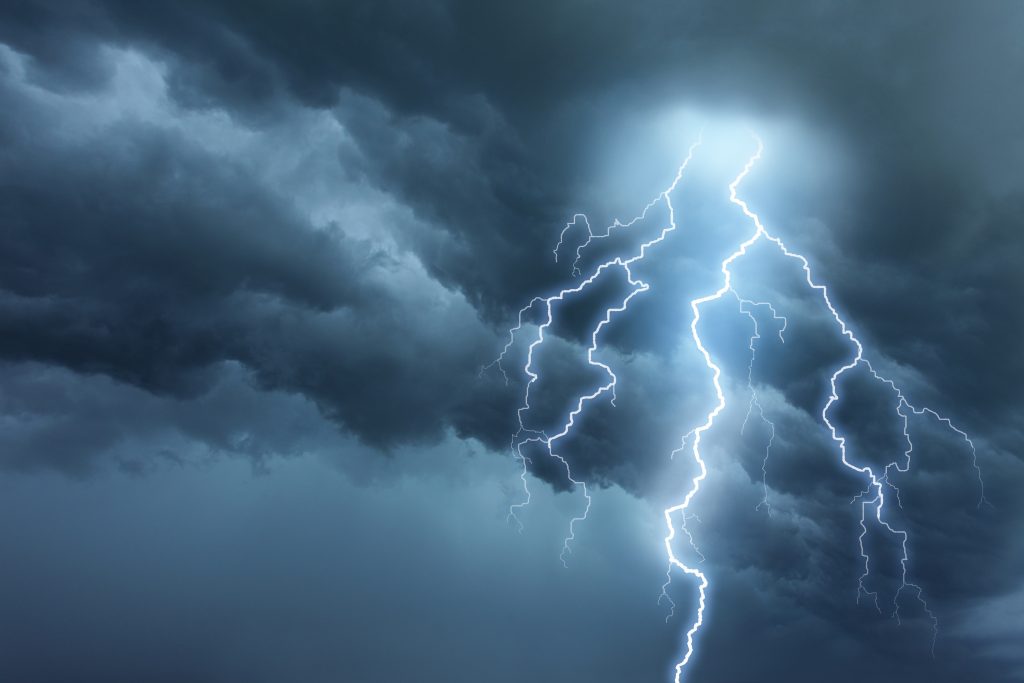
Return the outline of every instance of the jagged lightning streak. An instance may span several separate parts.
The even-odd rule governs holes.
[[[564,468],[567,479],[572,485],[581,487],[586,503],[583,514],[572,519],[559,557],[565,565],[578,523],[586,519],[592,501],[585,482],[574,478],[568,461],[555,450],[555,444],[570,433],[587,404],[608,393],[614,406],[617,378],[610,366],[595,359],[594,355],[598,349],[598,335],[610,323],[613,315],[624,312],[635,296],[650,289],[647,283],[634,276],[631,266],[645,258],[650,248],[664,241],[669,234],[677,229],[675,210],[671,198],[702,139],[700,135],[678,168],[671,184],[651,201],[640,214],[624,224],[617,219],[602,233],[594,233],[585,214],[576,214],[562,231],[553,252],[556,262],[567,232],[580,221],[586,226],[587,238],[577,249],[572,266],[573,276],[580,275],[579,263],[585,250],[594,240],[606,238],[616,229],[629,227],[645,219],[652,208],[663,201],[668,211],[668,225],[654,238],[641,244],[639,250],[628,258],[616,257],[601,264],[577,286],[563,289],[553,296],[534,298],[518,312],[517,323],[509,332],[509,338],[500,355],[490,364],[498,367],[507,382],[508,376],[502,364],[524,324],[524,316],[538,306],[542,307],[544,318],[527,349],[527,359],[522,371],[528,377],[521,406],[517,410],[518,428],[512,437],[511,450],[521,465],[520,477],[525,495],[525,500],[510,506],[508,516],[522,528],[517,512],[528,505],[532,499],[527,480],[529,459],[523,452],[524,447],[533,443],[542,444],[547,454]],[[613,268],[622,268],[631,289],[620,305],[607,308],[604,316],[591,331],[591,343],[587,350],[587,363],[603,372],[608,380],[591,393],[578,396],[575,406],[569,413],[560,431],[552,435],[526,427],[525,416],[530,410],[530,391],[540,376],[534,369],[534,353],[545,341],[545,332],[554,322],[554,302],[564,302],[569,296],[581,293],[604,273]]]
[[[670,582],[672,566],[696,578],[698,583],[698,606],[695,620],[685,635],[685,652],[675,667],[675,683],[679,683],[684,669],[694,653],[694,638],[703,623],[708,579],[699,569],[687,565],[678,559],[672,546],[677,531],[672,516],[682,513],[684,532],[688,508],[707,475],[707,467],[700,453],[700,444],[704,433],[711,429],[717,416],[724,410],[726,403],[720,382],[721,370],[713,361],[697,330],[702,305],[720,299],[732,290],[730,266],[760,239],[774,244],[784,256],[799,261],[809,288],[818,291],[841,332],[854,346],[855,354],[851,360],[837,369],[830,378],[830,394],[821,412],[821,416],[839,450],[843,466],[869,478],[867,489],[861,496],[861,533],[859,543],[865,569],[858,586],[858,599],[865,594],[873,596],[877,606],[877,594],[866,590],[864,583],[870,572],[870,557],[864,547],[868,506],[872,506],[877,523],[901,543],[901,584],[895,595],[893,616],[899,619],[899,598],[905,590],[913,592],[933,625],[932,651],[937,637],[937,619],[924,600],[922,587],[908,580],[908,533],[891,525],[884,516],[886,486],[898,491],[888,479],[889,468],[894,467],[902,472],[908,471],[913,444],[910,439],[907,409],[918,415],[930,415],[963,438],[970,448],[981,488],[979,506],[986,502],[981,474],[973,441],[947,418],[928,408],[917,408],[908,402],[894,382],[880,375],[863,356],[863,346],[832,304],[827,287],[816,282],[807,259],[800,254],[789,250],[781,239],[769,233],[759,218],[737,194],[737,188],[763,154],[763,143],[756,135],[757,151],[729,186],[729,198],[753,223],[756,231],[722,262],[723,285],[713,293],[690,302],[692,311],[691,334],[712,375],[712,382],[717,401],[702,424],[693,431],[692,453],[700,471],[692,480],[692,486],[682,502],[665,510],[664,516],[668,532],[665,538],[666,551],[670,563],[668,577]],[[904,454],[906,462],[902,467],[896,462],[888,464],[880,477],[870,467],[853,464],[847,457],[846,439],[829,419],[829,410],[839,399],[838,382],[843,375],[861,364],[867,367],[875,378],[891,387],[898,399],[897,415],[902,419],[908,447]],[[662,594],[666,595],[667,583]]]
[[[758,230],[722,262],[720,269],[724,277],[722,286],[712,294],[692,300],[690,304],[693,315],[690,327],[692,337],[708,368],[712,373],[712,383],[717,401],[702,424],[692,431],[692,453],[699,470],[697,475],[692,478],[692,486],[681,503],[665,509],[663,513],[668,532],[663,540],[670,565],[667,574],[668,579],[661,592],[666,596],[673,566],[698,580],[698,603],[695,620],[685,634],[685,651],[683,657],[675,666],[675,683],[680,683],[683,670],[690,660],[694,651],[694,638],[703,624],[709,582],[706,575],[698,568],[687,565],[676,556],[673,546],[677,528],[673,520],[674,515],[681,513],[683,520],[683,528],[688,537],[692,539],[685,526],[688,506],[700,490],[700,485],[707,475],[707,467],[700,453],[700,446],[703,434],[713,427],[715,418],[724,410],[726,403],[720,380],[722,371],[713,361],[697,330],[700,319],[700,309],[703,304],[720,299],[731,291],[731,272],[729,268],[732,263],[746,253],[747,249],[756,242],[763,232],[757,219]],[[737,203],[736,188],[749,172],[762,153],[760,143],[757,152],[748,162],[742,171],[729,186],[730,200]]]
[[[866,530],[864,522],[868,506],[874,506],[876,520],[891,534],[900,538],[902,553],[900,558],[901,572],[901,584],[894,595],[892,616],[901,624],[900,597],[905,591],[912,591],[932,625],[932,641],[931,648],[933,655],[938,636],[938,619],[924,600],[922,587],[908,580],[908,570],[909,556],[907,531],[895,528],[882,518],[884,502],[884,486],[893,490],[898,507],[902,508],[899,489],[889,478],[890,467],[904,473],[909,471],[914,445],[909,432],[909,415],[904,411],[908,409],[915,415],[932,417],[960,436],[968,446],[972,455],[972,465],[976,473],[979,487],[978,508],[988,503],[985,496],[983,475],[977,461],[976,447],[966,432],[958,428],[948,419],[929,408],[917,408],[908,401],[900,388],[891,380],[879,374],[868,360],[861,359],[862,363],[876,380],[888,386],[897,398],[896,412],[902,420],[904,438],[907,445],[902,466],[896,461],[886,464],[881,477],[876,480],[873,475],[871,485],[854,500],[861,499],[861,554],[865,562],[865,570],[858,582],[858,600],[862,594],[873,597],[876,607],[880,610],[877,593],[865,590],[864,583],[869,573],[868,557],[863,548],[863,540]],[[867,499],[871,487],[875,487],[875,497]]]
[[[856,350],[852,358],[831,374],[829,395],[820,415],[838,449],[844,466],[867,479],[866,489],[851,502],[861,502],[859,547],[865,569],[858,582],[857,599],[871,597],[881,613],[877,592],[867,590],[871,559],[864,546],[869,517],[901,544],[901,583],[893,597],[893,617],[900,621],[901,595],[912,592],[933,625],[932,649],[938,636],[937,621],[923,597],[923,588],[909,580],[909,533],[892,525],[885,510],[886,494],[890,490],[901,508],[900,491],[890,477],[890,470],[908,472],[914,446],[910,434],[910,414],[931,417],[961,437],[970,449],[981,489],[979,505],[987,503],[975,445],[968,435],[945,417],[928,408],[918,408],[911,404],[893,381],[881,376],[865,358],[863,346],[832,304],[827,287],[815,281],[808,260],[766,230],[757,214],[737,195],[737,189],[763,154],[763,143],[755,135],[757,150],[728,187],[730,203],[737,205],[754,226],[754,232],[721,262],[722,284],[715,292],[691,301],[691,337],[711,373],[716,402],[700,425],[689,432],[671,457],[690,446],[698,470],[683,501],[662,511],[668,532],[664,539],[669,564],[661,596],[670,606],[670,619],[676,606],[667,593],[675,568],[697,580],[698,602],[694,621],[686,632],[684,657],[675,665],[675,683],[680,683],[682,672],[693,656],[695,637],[702,626],[707,605],[708,577],[698,568],[687,565],[675,554],[674,543],[677,535],[676,516],[681,517],[679,528],[700,563],[705,561],[687,524],[698,516],[687,510],[709,473],[701,452],[702,440],[727,405],[721,382],[722,372],[703,343],[698,330],[703,306],[731,294],[736,298],[741,313],[750,318],[754,330],[747,343],[751,353],[746,381],[751,396],[741,434],[755,408],[770,431],[762,464],[763,505],[772,515],[768,498],[767,467],[776,427],[766,416],[753,383],[753,366],[761,337],[758,318],[753,313],[759,307],[767,307],[774,321],[782,323],[777,332],[782,343],[788,322],[770,303],[743,298],[733,289],[731,266],[761,239],[776,246],[781,254],[800,263],[808,287],[819,294],[841,333]],[[587,504],[582,515],[572,519],[560,556],[564,564],[575,536],[576,524],[586,518],[592,501],[585,482],[576,480],[566,459],[557,453],[555,443],[570,434],[586,405],[607,393],[614,406],[617,379],[610,366],[595,359],[599,334],[615,315],[625,312],[632,298],[649,289],[649,285],[634,276],[630,266],[644,259],[648,250],[678,228],[671,197],[696,149],[701,143],[699,139],[690,149],[671,185],[646,206],[641,214],[625,223],[616,220],[602,232],[594,232],[585,214],[576,214],[564,227],[552,252],[557,262],[569,231],[580,224],[586,229],[586,239],[577,246],[571,268],[574,278],[582,274],[579,266],[584,250],[595,241],[609,237],[614,230],[629,227],[644,219],[653,207],[664,201],[668,211],[669,223],[656,238],[642,244],[638,252],[628,257],[619,256],[601,264],[577,286],[564,289],[550,297],[536,297],[521,309],[500,355],[492,362],[509,382],[503,362],[526,323],[526,316],[539,307],[545,312],[527,351],[523,373],[528,377],[521,405],[517,411],[518,427],[511,439],[511,450],[520,462],[525,500],[509,507],[509,519],[521,524],[516,513],[531,502],[527,480],[529,460],[522,448],[533,443],[544,445],[547,455],[561,464],[571,485],[581,487]],[[619,305],[610,307],[591,331],[591,343],[587,350],[587,364],[602,370],[608,380],[591,393],[579,396],[559,431],[553,435],[527,426],[531,389],[541,376],[534,368],[534,352],[541,347],[554,320],[554,306],[592,285],[604,272],[621,267],[631,288]],[[839,382],[844,374],[863,364],[875,378],[896,393],[896,415],[902,422],[907,447],[903,454],[903,463],[893,460],[878,474],[869,466],[855,464],[848,459],[846,439],[829,418],[830,410],[839,399]]]
[[[764,456],[762,460],[762,481],[763,495],[762,499],[755,508],[759,510],[763,506],[771,517],[772,511],[768,497],[767,468],[771,450],[776,434],[776,426],[765,414],[753,381],[753,369],[756,358],[756,349],[755,342],[761,339],[758,321],[752,310],[758,307],[767,307],[774,321],[782,321],[777,333],[781,343],[785,343],[784,333],[788,325],[788,319],[784,316],[780,316],[772,304],[767,302],[757,302],[746,299],[733,292],[740,305],[740,311],[748,317],[752,324],[753,331],[748,344],[750,352],[750,360],[748,364],[747,386],[750,397],[748,408],[740,429],[740,435],[744,433],[755,406],[762,421],[769,428],[769,437],[765,446]]]

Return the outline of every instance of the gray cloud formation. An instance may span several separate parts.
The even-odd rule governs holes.
[[[710,559],[743,607],[727,599],[699,666],[709,678],[752,679],[755,673],[727,655],[742,614],[795,614],[793,624],[760,641],[759,666],[792,666],[782,641],[805,644],[824,629],[822,654],[863,642],[885,653],[892,680],[1013,680],[1013,656],[971,657],[971,622],[981,622],[994,643],[1013,632],[1012,615],[988,606],[1020,591],[1021,365],[1022,166],[1021,7],[1014,3],[902,7],[881,3],[738,3],[418,3],[181,3],[73,2],[59,8],[28,1],[4,9],[0,25],[0,337],[4,468],[22,471],[52,468],[80,476],[112,463],[131,473],[150,472],[156,463],[232,453],[254,459],[337,450],[351,475],[373,480],[378,455],[455,437],[502,450],[512,429],[520,377],[507,388],[495,372],[476,373],[501,347],[505,328],[522,302],[570,281],[567,265],[548,258],[558,229],[580,207],[602,216],[627,215],[646,202],[679,159],[651,130],[657,117],[676,106],[764,122],[779,142],[814,139],[804,147],[774,146],[744,191],[768,222],[814,261],[878,362],[920,401],[948,413],[977,437],[995,511],[974,509],[973,474],[960,444],[923,421],[913,427],[923,454],[904,483],[906,522],[919,540],[915,572],[952,624],[948,660],[936,665],[883,648],[880,639],[915,640],[920,630],[870,635],[871,621],[835,589],[856,576],[850,497],[860,489],[839,467],[817,421],[827,370],[848,351],[784,263],[744,264],[737,279],[785,304],[792,323],[788,347],[764,345],[755,375],[779,432],[768,481],[779,512],[771,523],[751,510],[760,498],[761,442],[756,431],[735,438],[742,415],[723,418],[718,500],[751,500],[750,513],[708,502],[702,527]],[[581,477],[658,501],[681,490],[686,472],[666,469],[665,457],[710,401],[706,373],[686,338],[687,300],[717,284],[713,258],[747,228],[720,193],[745,151],[712,151],[680,192],[688,230],[643,268],[653,288],[607,336],[605,353],[621,376],[617,408],[596,404],[564,449]],[[540,418],[559,423],[571,391],[596,381],[581,356],[596,302],[583,301],[567,315],[544,361],[558,379],[537,393]],[[709,312],[708,335],[730,378],[743,379],[745,321],[726,308]],[[893,444],[868,416],[880,399],[872,394],[843,413],[866,452]],[[534,474],[563,489],[562,472],[538,460]],[[746,401],[741,382],[729,388],[734,406]],[[802,670],[829,671],[825,654]],[[821,626],[858,623],[840,634]]]

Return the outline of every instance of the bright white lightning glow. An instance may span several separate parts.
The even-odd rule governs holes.
[[[668,578],[671,582],[671,568],[675,567],[697,579],[699,592],[696,618],[685,634],[685,651],[683,657],[675,666],[675,683],[681,680],[682,672],[694,653],[694,637],[702,626],[707,599],[706,591],[709,584],[706,575],[697,568],[688,566],[676,556],[673,545],[677,529],[672,517],[678,513],[682,513],[684,530],[688,507],[700,489],[700,485],[707,475],[707,467],[699,451],[703,435],[713,426],[715,418],[724,410],[726,403],[720,380],[722,371],[713,361],[697,330],[700,319],[700,305],[723,298],[731,289],[731,276],[730,265],[747,251],[764,232],[757,217],[746,209],[746,205],[736,198],[736,188],[749,172],[762,153],[760,143],[757,152],[749,161],[736,179],[729,186],[730,200],[740,205],[754,220],[758,230],[722,262],[721,271],[724,277],[722,286],[712,294],[692,300],[690,304],[693,315],[690,327],[693,341],[712,373],[712,382],[717,401],[703,423],[692,431],[692,453],[700,471],[692,480],[692,486],[681,503],[665,509],[663,513],[668,532],[664,540],[666,552],[670,564]],[[662,590],[662,595],[666,595],[667,583]]]
[[[765,507],[771,517],[767,478],[768,461],[775,435],[775,425],[765,415],[753,382],[753,368],[761,335],[755,309],[766,306],[774,321],[782,323],[777,332],[782,343],[788,322],[770,303],[744,298],[733,289],[731,266],[760,240],[774,244],[781,254],[800,263],[808,288],[819,293],[842,335],[848,339],[856,351],[851,359],[830,375],[830,393],[820,415],[838,449],[843,466],[866,478],[866,489],[853,500],[861,503],[859,547],[865,570],[858,581],[857,598],[870,597],[881,612],[877,592],[869,591],[865,583],[870,575],[870,557],[864,547],[869,515],[901,545],[901,584],[894,596],[892,616],[900,620],[900,597],[905,591],[913,594],[932,623],[934,652],[938,621],[924,600],[922,587],[909,581],[908,532],[894,527],[885,516],[886,491],[891,490],[901,508],[900,491],[889,478],[891,468],[907,473],[914,447],[909,432],[909,414],[932,417],[961,437],[970,448],[981,491],[978,506],[987,503],[974,442],[951,421],[931,409],[913,407],[893,381],[880,375],[863,356],[863,347],[832,303],[827,287],[815,281],[807,258],[788,249],[781,239],[768,232],[755,212],[737,195],[737,189],[763,154],[763,143],[755,136],[758,148],[729,186],[729,199],[752,223],[755,231],[721,262],[722,284],[715,292],[691,301],[691,336],[710,373],[716,401],[701,424],[689,432],[671,457],[690,446],[698,470],[683,501],[662,511],[667,530],[664,543],[669,563],[659,602],[664,599],[671,606],[667,619],[673,617],[675,605],[668,593],[674,567],[697,580],[698,600],[695,617],[685,635],[685,652],[675,667],[674,683],[680,683],[683,671],[694,655],[695,637],[702,626],[707,605],[708,577],[699,569],[685,563],[675,554],[676,517],[681,518],[678,527],[701,564],[705,560],[688,528],[688,521],[699,518],[688,509],[709,472],[701,453],[702,440],[727,405],[721,382],[722,372],[700,338],[701,307],[729,295],[736,297],[740,312],[749,318],[754,329],[747,345],[751,353],[746,381],[751,396],[741,434],[755,408],[770,432],[762,464],[763,499],[756,508]],[[609,237],[613,230],[629,227],[644,219],[652,208],[664,200],[670,222],[656,238],[642,244],[638,252],[627,258],[618,257],[600,264],[581,284],[548,297],[536,297],[523,307],[500,355],[494,362],[508,383],[508,376],[502,364],[526,322],[524,317],[539,306],[545,315],[528,347],[523,373],[528,377],[521,406],[517,410],[518,428],[512,437],[511,450],[520,463],[525,500],[509,507],[509,519],[523,527],[516,513],[530,503],[531,495],[527,482],[529,460],[522,448],[536,442],[564,467],[569,483],[580,486],[587,504],[582,515],[572,519],[560,556],[565,564],[578,523],[586,519],[592,501],[585,483],[574,478],[568,462],[555,450],[555,444],[571,432],[586,405],[607,393],[614,407],[617,377],[609,366],[593,358],[598,349],[598,336],[614,315],[626,311],[633,297],[648,290],[650,285],[634,277],[630,265],[643,260],[649,250],[678,228],[670,194],[676,189],[701,140],[692,146],[669,187],[652,200],[639,215],[624,224],[617,219],[601,233],[594,233],[585,214],[576,214],[561,232],[552,253],[557,262],[568,232],[579,224],[586,228],[586,238],[576,249],[572,267],[573,277],[581,275],[579,266],[584,250],[595,241]],[[632,289],[618,306],[609,307],[593,329],[587,353],[587,364],[602,370],[608,379],[597,390],[579,397],[559,431],[553,435],[527,426],[531,388],[541,375],[534,368],[534,352],[546,341],[545,332],[554,322],[554,305],[588,288],[602,273],[621,267]],[[848,460],[846,439],[828,417],[830,410],[839,399],[838,383],[844,374],[863,364],[877,381],[891,388],[898,401],[896,410],[907,444],[902,463],[892,460],[878,475],[869,465],[858,466]]]

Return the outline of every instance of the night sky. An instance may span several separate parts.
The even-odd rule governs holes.
[[[733,267],[735,289],[788,317],[784,344],[761,309],[756,361],[749,369],[751,321],[728,296],[702,308],[700,335],[719,366],[727,405],[702,441],[709,473],[687,521],[711,582],[708,612],[685,683],[1001,683],[1024,680],[1024,3],[1018,2],[830,2],[363,0],[7,2],[0,9],[0,683],[238,683],[609,683],[670,680],[696,600],[695,582],[674,572],[674,617],[659,597],[666,570],[663,510],[684,496],[697,469],[688,451],[668,456],[716,404],[710,372],[690,335],[691,301],[721,287],[721,262],[752,229],[727,190],[763,138],[765,153],[738,190],[771,231],[806,257],[877,371],[897,382],[914,405],[939,411],[974,440],[986,501],[965,440],[927,414],[907,420],[914,447],[911,470],[891,473],[903,506],[886,508],[910,540],[909,574],[938,620],[938,635],[913,595],[891,616],[901,568],[896,545],[875,527],[865,536],[881,606],[858,594],[860,506],[851,502],[866,482],[845,466],[821,416],[832,373],[854,354],[797,265],[762,243]],[[703,141],[671,198],[679,226],[635,270],[649,286],[602,332],[597,358],[617,372],[616,402],[592,401],[559,450],[594,498],[562,567],[562,541],[585,502],[558,462],[529,447],[531,503],[514,522],[506,514],[525,495],[511,442],[527,378],[522,365],[539,317],[529,315],[501,370],[493,366],[524,303],[577,284],[606,258],[632,253],[667,225],[664,201],[643,220],[584,252],[574,278],[571,256],[587,235],[576,213],[585,212],[595,230],[636,215],[667,186],[701,132]],[[606,380],[586,361],[591,329],[630,289],[618,271],[562,306],[537,357],[528,428],[556,432],[580,397]],[[882,468],[907,449],[894,393],[859,366],[843,377],[832,420],[845,432],[851,461]],[[768,426],[749,407],[748,377],[776,431],[767,463]]]

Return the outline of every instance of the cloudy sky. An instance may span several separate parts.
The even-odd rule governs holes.
[[[898,383],[912,404],[937,410],[973,439],[985,500],[967,441],[927,413],[907,419],[914,450],[909,472],[890,472],[903,507],[887,502],[887,520],[908,533],[908,572],[938,623],[938,636],[913,590],[900,593],[899,543],[869,523],[870,595],[858,594],[861,477],[845,466],[821,416],[831,376],[855,352],[796,263],[762,242],[733,268],[737,294],[773,304],[788,322],[782,339],[764,306],[747,316],[730,296],[702,308],[700,335],[721,370],[726,407],[701,443],[709,474],[686,520],[710,580],[709,607],[685,681],[1011,682],[1024,680],[1024,355],[1024,5],[1019,2],[478,1],[12,1],[0,10],[0,679],[33,683],[301,681],[307,683],[669,681],[695,607],[696,585],[679,572],[659,604],[666,568],[663,509],[681,500],[697,470],[690,450],[669,456],[716,404],[711,374],[690,333],[691,301],[721,287],[720,263],[753,229],[727,191],[762,137],[765,153],[738,190],[774,234],[806,256],[876,370]],[[595,230],[636,215],[664,190],[698,137],[703,141],[670,197],[678,226],[633,270],[649,287],[602,331],[597,359],[617,372],[616,401],[593,400],[558,449],[593,499],[562,566],[562,540],[585,506],[583,492],[536,443],[525,447],[531,503],[510,523],[506,513],[525,496],[511,443],[528,377],[521,370],[542,309],[529,311],[502,368],[493,366],[524,303],[578,284],[604,260],[633,254],[670,223],[664,199],[634,225],[583,251],[575,278],[570,257],[587,237],[581,211]],[[537,357],[526,428],[554,434],[577,401],[607,380],[586,358],[593,326],[632,290],[618,267],[560,306]],[[847,435],[850,461],[879,471],[907,450],[895,393],[860,366],[843,376],[832,419]],[[756,411],[745,421],[753,387],[775,435]],[[679,556],[700,559],[679,539]]]

